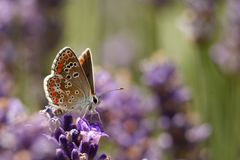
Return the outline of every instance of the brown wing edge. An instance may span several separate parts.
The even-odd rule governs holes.
[[[86,48],[88,49],[85,49],[85,52],[84,50],[79,58],[80,65],[81,65],[84,71],[90,85],[91,91],[92,94],[95,95],[94,77],[93,62],[92,58],[92,54],[90,48]]]

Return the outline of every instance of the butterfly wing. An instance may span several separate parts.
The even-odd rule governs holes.
[[[82,54],[79,58],[79,61],[85,73],[87,78],[90,85],[92,95],[95,95],[94,78],[93,74],[94,74],[93,68],[93,64],[91,51],[88,47]]]
[[[74,52],[69,47],[65,47],[58,53],[53,63],[51,70],[51,74],[44,79],[44,87],[45,93],[50,105],[68,111],[77,108],[81,110],[85,108],[88,105],[86,104],[89,99],[91,95],[91,90],[86,76],[83,69],[78,60]]]

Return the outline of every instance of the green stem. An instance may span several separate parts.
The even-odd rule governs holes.
[[[236,87],[237,83],[235,77],[229,77],[221,73],[212,62],[209,57],[208,50],[208,46],[198,46],[199,55],[198,53],[199,63],[199,70],[201,77],[198,84],[202,87],[200,90],[200,100],[204,106],[199,106],[203,109],[200,109],[209,121],[213,128],[213,134],[211,139],[210,146],[212,150],[212,158],[218,160],[233,159],[237,159],[237,144],[235,139],[239,129],[235,124],[237,116],[238,117],[236,108],[237,108],[238,101],[236,96],[238,91]]]

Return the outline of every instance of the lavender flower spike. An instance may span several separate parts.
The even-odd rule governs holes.
[[[81,119],[79,116],[75,122],[74,119],[72,115],[68,114],[63,116],[63,117],[59,119],[60,123],[61,123],[59,127],[55,129],[54,133],[52,135],[58,143],[58,147],[56,151],[57,160],[82,160],[89,159],[87,160],[95,159],[99,146],[99,142],[101,137],[104,136],[109,136],[104,132],[103,131],[100,123],[91,124],[85,119]]]

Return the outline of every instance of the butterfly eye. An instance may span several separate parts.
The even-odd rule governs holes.
[[[98,100],[94,95],[93,99],[93,103],[97,104],[98,102]]]

